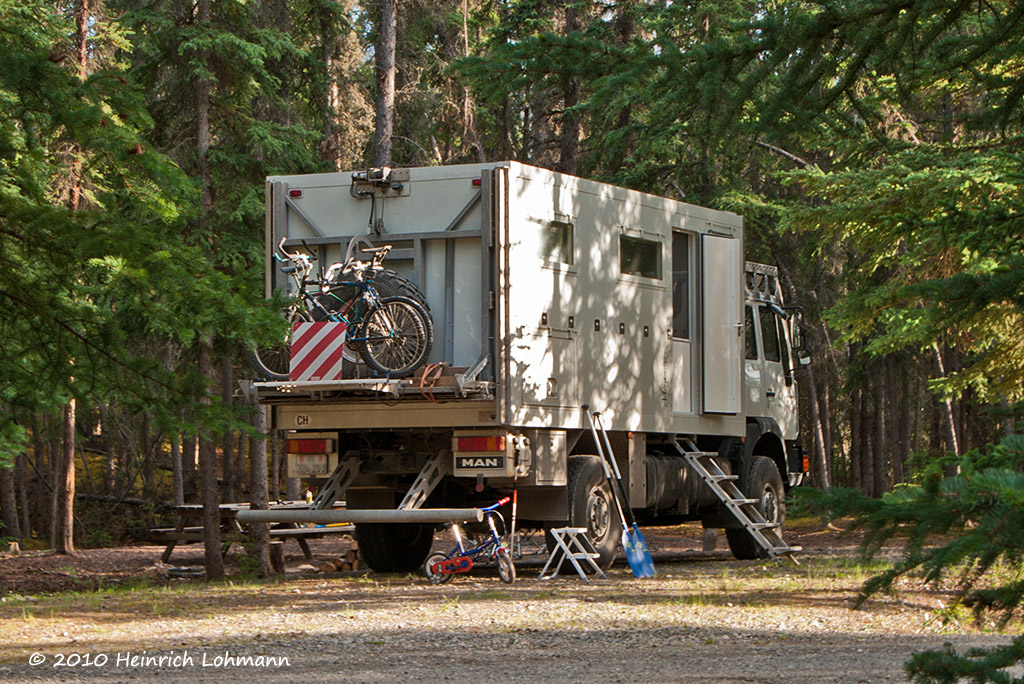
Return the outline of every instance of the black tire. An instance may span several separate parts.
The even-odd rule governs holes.
[[[451,581],[454,575],[450,573],[436,573],[432,571],[432,566],[438,563],[443,562],[446,558],[445,554],[441,553],[434,553],[429,556],[425,562],[423,567],[424,573],[431,584],[439,585]]]
[[[421,568],[430,552],[433,541],[433,525],[416,523],[356,523],[355,528],[355,537],[359,545],[360,556],[370,568],[377,572],[400,573],[415,572]]]
[[[753,456],[742,493],[749,498],[758,500],[756,506],[766,521],[779,524],[775,530],[781,538],[785,521],[785,493],[781,476],[773,460],[763,456]],[[757,543],[747,530],[740,528],[726,529],[726,535],[731,552],[739,560],[765,559],[769,553]]]
[[[425,363],[433,343],[433,329],[429,314],[412,299],[405,297],[392,297],[382,300],[367,313],[354,336],[366,339],[360,343],[360,354],[368,366],[382,376],[393,378],[407,377]]]
[[[516,573],[514,564],[508,552],[502,549],[497,553],[496,558],[499,576],[502,581],[507,584],[511,584],[515,582],[516,578]]]
[[[288,380],[290,368],[290,347],[292,326],[294,322],[311,320],[304,310],[295,310],[289,312],[290,317],[288,330],[285,337],[279,344],[269,347],[248,347],[249,362],[256,374],[258,379],[280,381]]]
[[[430,308],[424,295],[414,283],[399,273],[389,270],[381,270],[374,276],[373,285],[380,298],[405,297],[412,299],[422,307],[429,314]]]
[[[608,483],[599,457],[591,455],[571,456],[568,461],[569,527],[585,527],[598,555],[596,563],[603,570],[608,569],[614,560],[621,540],[621,523],[616,509],[612,491]]]
[[[397,272],[385,269],[377,272],[373,279],[373,287],[379,298],[404,297],[412,299],[429,312],[430,308],[424,295],[414,283],[404,276]],[[352,286],[334,288],[334,296],[320,297],[319,301],[330,311],[336,310],[358,293],[357,287]],[[335,282],[339,282],[346,277],[339,275]]]

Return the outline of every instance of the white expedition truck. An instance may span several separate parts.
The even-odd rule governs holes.
[[[425,366],[406,379],[373,377],[364,365],[350,361],[341,380],[257,381],[254,388],[269,411],[271,428],[287,432],[290,476],[313,478],[320,484],[315,508],[345,500],[347,508],[380,512],[355,527],[363,559],[376,571],[407,572],[422,566],[437,523],[395,522],[403,510],[486,505],[517,489],[519,525],[537,529],[566,524],[587,528],[606,568],[616,553],[622,528],[581,405],[601,411],[632,509],[642,524],[700,520],[705,527],[723,528],[737,558],[754,558],[788,551],[780,536],[765,544],[758,528],[782,529],[785,491],[800,482],[808,468],[799,444],[795,362],[800,318],[783,306],[775,268],[744,262],[742,217],[512,162],[467,165],[268,177],[266,185],[266,291],[290,286],[273,253],[283,239],[286,250],[309,250],[322,268],[343,259],[354,237],[393,246],[385,266],[402,275],[380,285],[423,301],[433,321],[434,343]],[[741,514],[745,505],[763,516]]]

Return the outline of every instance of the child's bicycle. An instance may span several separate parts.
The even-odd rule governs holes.
[[[424,571],[431,584],[440,584],[448,582],[457,574],[468,572],[474,565],[474,559],[487,558],[496,562],[500,579],[504,582],[510,584],[516,580],[515,568],[507,545],[498,531],[495,519],[499,520],[504,530],[504,521],[497,509],[511,500],[508,496],[496,503],[483,509],[490,535],[481,542],[468,542],[459,524],[452,522],[451,527],[456,540],[456,546],[448,553],[435,553],[430,555],[424,565]]]

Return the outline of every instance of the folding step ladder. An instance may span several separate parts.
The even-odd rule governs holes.
[[[779,524],[767,521],[757,507],[758,500],[745,497],[736,484],[738,476],[725,474],[714,459],[716,453],[700,451],[690,439],[676,439],[675,445],[677,450],[686,460],[690,466],[709,487],[758,544],[766,551],[769,557],[777,560],[784,556],[788,557],[795,563],[799,563],[793,554],[801,550],[800,546],[790,546],[784,541],[779,533]]]

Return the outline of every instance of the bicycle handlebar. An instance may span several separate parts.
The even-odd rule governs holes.
[[[330,265],[322,275],[322,280],[330,281],[336,278],[338,273],[343,273],[350,270],[355,273],[357,278],[362,279],[361,273],[368,270],[379,270],[383,268],[381,264],[392,249],[392,245],[383,245],[375,248],[365,237],[358,236],[351,241],[344,261]],[[283,236],[277,246],[277,251],[274,256],[280,261],[290,261],[295,264],[300,272],[296,277],[305,283],[308,276],[312,269],[312,256],[301,252],[289,253],[284,248],[287,238]],[[372,255],[371,261],[364,261],[354,258],[358,250]]]
[[[496,503],[490,506],[479,509],[484,512],[489,512],[495,510],[500,507],[511,501],[511,497],[504,497]]]

